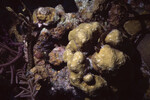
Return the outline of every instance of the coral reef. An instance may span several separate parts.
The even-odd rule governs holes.
[[[150,27],[150,10],[149,8],[150,2],[145,0],[142,1],[138,0],[63,0],[3,0],[0,4],[0,27],[0,95],[0,99],[5,100],[60,100],[58,99],[67,100],[128,100],[132,99],[139,100],[145,100],[149,99],[150,81],[149,83],[150,69],[149,37]]]

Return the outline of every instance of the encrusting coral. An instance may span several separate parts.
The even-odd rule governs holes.
[[[43,25],[47,26],[51,24],[55,24],[60,18],[59,15],[55,9],[50,7],[41,7],[37,9],[33,12],[33,22],[34,24],[38,24],[39,28],[40,27]]]
[[[40,65],[42,66],[38,65],[34,67],[30,70],[30,74],[34,76],[34,81],[36,81],[36,85],[35,83],[36,86],[36,90],[40,90],[41,86],[41,83],[40,85],[39,80],[44,80],[45,81],[48,77],[48,72],[46,68],[44,67],[46,66]]]
[[[57,47],[53,49],[49,54],[49,63],[55,66],[58,66],[62,64],[63,62],[63,56],[64,48],[62,47]]]

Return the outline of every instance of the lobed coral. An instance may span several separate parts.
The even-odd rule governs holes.
[[[85,71],[87,68],[86,64],[85,63],[86,58],[86,54],[83,53],[81,47],[82,47],[89,41],[93,39],[93,34],[99,34],[100,30],[101,32],[101,28],[99,24],[100,23],[94,22],[90,23],[85,23],[81,24],[76,28],[70,32],[68,38],[70,41],[66,47],[66,49],[63,56],[64,61],[67,62],[67,65],[70,71],[70,81],[72,85],[76,87],[81,89],[82,90],[86,93],[90,94],[91,96],[97,90],[98,90],[103,87],[106,86],[107,82],[100,76],[96,75],[92,73],[93,74],[87,73],[85,73]],[[93,84],[88,84],[91,83]]]
[[[106,36],[105,41],[105,43],[110,44],[108,45],[116,46],[123,42],[123,37],[120,31],[116,29],[114,29]]]
[[[115,29],[110,32],[106,37],[105,40],[104,38],[106,44],[101,46],[99,53],[97,53],[94,49],[91,53],[92,48],[94,48],[93,45],[95,46],[100,43],[98,42],[101,36],[102,32],[102,28],[98,22],[92,22],[90,23],[83,23],[71,31],[70,32],[68,36],[69,43],[68,44],[66,47],[63,57],[64,61],[67,62],[67,67],[69,68],[70,74],[69,78],[72,85],[80,89],[86,93],[90,95],[93,95],[97,90],[101,90],[103,88],[107,86],[107,80],[103,77],[100,75],[104,72],[102,71],[111,71],[119,69],[119,68],[125,64],[128,56],[121,51],[113,48],[107,44],[109,44],[115,46],[123,42],[123,37],[119,30]],[[91,69],[93,69],[98,72],[99,72],[99,74],[93,73]],[[87,45],[91,47],[89,51],[85,49]],[[94,40],[95,42],[95,43],[93,42]],[[86,62],[88,61],[89,63]]]
[[[121,66],[125,64],[126,60],[126,55],[122,52],[113,48],[112,49],[109,45],[105,45],[100,49],[99,53],[95,53],[92,58],[92,59],[95,69],[106,70],[113,70],[115,68],[119,68]]]
[[[77,47],[79,49],[86,43],[89,41],[93,38],[94,38],[95,34],[98,35],[100,35],[100,31],[102,31],[100,26],[99,23],[95,22],[89,24],[87,23],[83,23],[78,26],[78,27],[71,31],[70,32],[68,36],[68,40],[70,41],[66,48],[70,48],[68,47],[73,48],[69,46],[72,46],[74,44],[73,41],[74,41]]]

